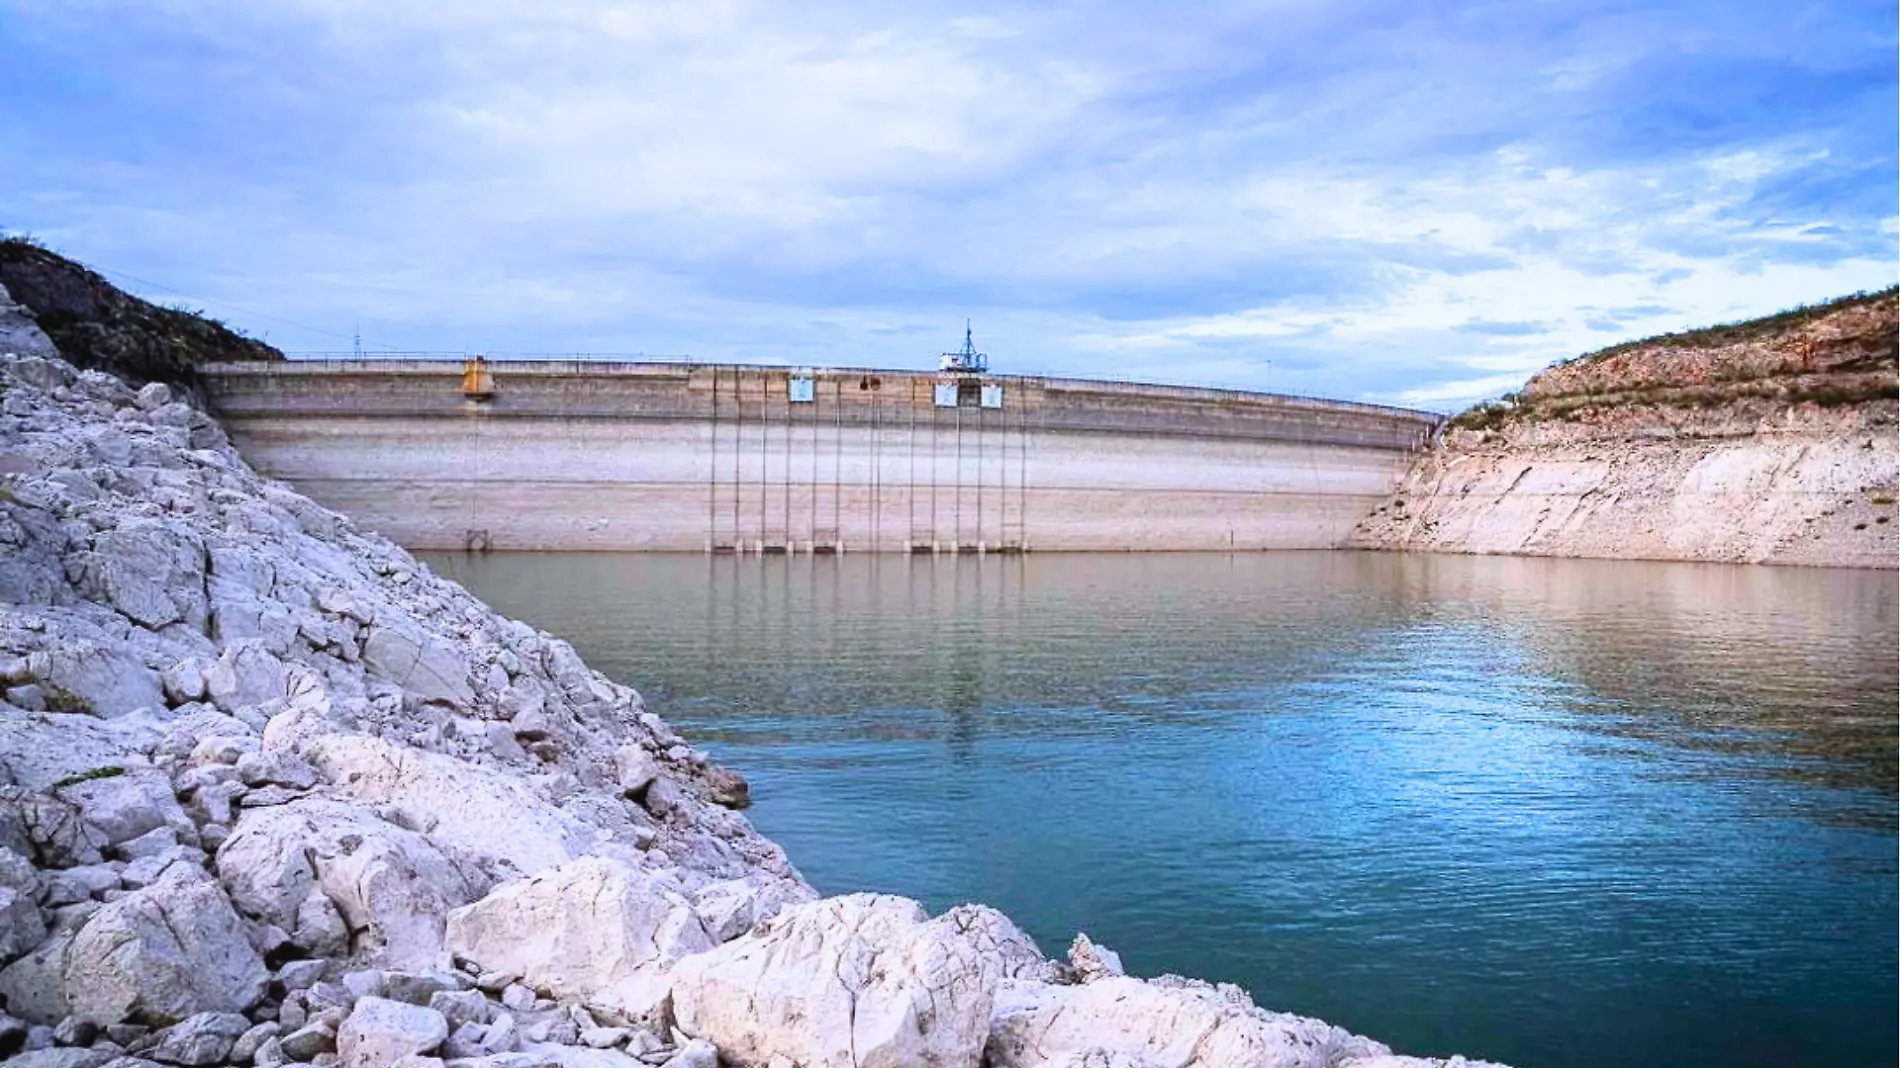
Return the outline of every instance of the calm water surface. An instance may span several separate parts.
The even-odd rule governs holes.
[[[1417,1053],[1467,1052],[1527,1066],[1895,1064],[1896,1054],[1896,827],[1897,585],[1894,573],[1316,552],[1256,555],[760,558],[577,555],[436,557],[430,562],[500,608],[572,640],[592,665],[642,690],[655,709],[754,782],[754,819],[824,892],[878,889],[918,897],[934,910],[976,899],[1004,908],[1053,954],[1083,928],[1144,975],[1170,971],[1243,984],[1263,1006],[1316,1015]]]

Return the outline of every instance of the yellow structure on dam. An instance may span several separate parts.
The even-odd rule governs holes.
[[[292,360],[201,367],[207,394],[252,464],[410,548],[755,552],[1006,552],[1036,550],[1208,550],[1333,547],[1391,489],[1441,420],[1435,414],[1363,404],[1223,390],[947,371],[942,372],[605,362]]]

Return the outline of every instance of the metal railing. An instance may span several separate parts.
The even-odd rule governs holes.
[[[442,351],[345,352],[304,351],[285,353],[290,362],[326,363],[338,370],[353,370],[350,364],[381,365],[393,370],[397,364],[416,364],[402,370],[432,370],[431,364],[463,361],[477,356],[497,364],[537,364],[537,370],[577,374],[636,369],[643,366],[716,367],[723,369],[769,371],[811,368],[819,373],[861,375],[894,374],[936,375],[944,372],[931,368],[833,366],[815,367],[807,362],[743,362],[699,359],[687,354],[653,354],[633,352],[560,352]],[[1424,416],[1443,422],[1449,414],[1420,409],[1304,393],[1274,391],[1242,383],[1104,374],[1083,378],[1047,374],[991,372],[983,377],[1028,382],[1054,389],[1085,390],[1105,386],[1190,391],[1215,399],[1251,400],[1270,399],[1318,404],[1414,418]]]

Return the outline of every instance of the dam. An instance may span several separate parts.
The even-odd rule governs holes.
[[[410,548],[758,553],[1238,550],[1334,547],[1391,490],[1442,421],[1437,414],[1358,403],[1216,389],[980,373],[668,363],[336,359],[205,364],[200,370],[205,391],[237,445],[256,468]]]

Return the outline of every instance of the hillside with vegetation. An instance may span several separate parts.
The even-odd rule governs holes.
[[[280,351],[195,310],[155,305],[124,292],[99,274],[25,236],[0,236],[0,285],[32,318],[65,360],[80,368],[107,372],[138,386],[157,381],[195,393],[197,365],[211,361],[284,359]]]

